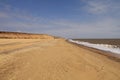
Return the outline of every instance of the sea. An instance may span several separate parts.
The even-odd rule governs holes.
[[[68,39],[68,41],[76,44],[83,45],[84,46],[93,48],[98,49],[104,51],[111,52],[117,54],[119,54],[120,56],[120,39]]]

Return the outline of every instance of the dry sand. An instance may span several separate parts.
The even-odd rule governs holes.
[[[120,80],[120,62],[116,62],[115,60],[112,60],[105,56],[81,47],[71,44],[67,42],[63,39],[50,39],[52,40],[46,39],[0,39],[0,80]]]

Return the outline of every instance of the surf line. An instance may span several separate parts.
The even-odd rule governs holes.
[[[88,47],[89,47],[101,50],[111,52],[116,54],[120,54],[120,48],[115,45],[103,44],[96,44],[82,41],[78,41],[70,39],[68,39],[68,41],[74,43]]]

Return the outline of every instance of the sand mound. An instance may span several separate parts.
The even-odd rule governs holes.
[[[12,32],[8,32],[0,31],[0,38],[7,39],[55,39],[53,38],[55,37],[44,34],[38,34],[26,33]]]

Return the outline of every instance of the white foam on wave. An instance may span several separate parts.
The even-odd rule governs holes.
[[[78,44],[83,45],[89,47],[95,48],[100,50],[107,51],[118,54],[120,54],[120,48],[115,45],[103,44],[95,44],[87,42],[81,41],[77,41],[70,39],[68,41]]]

